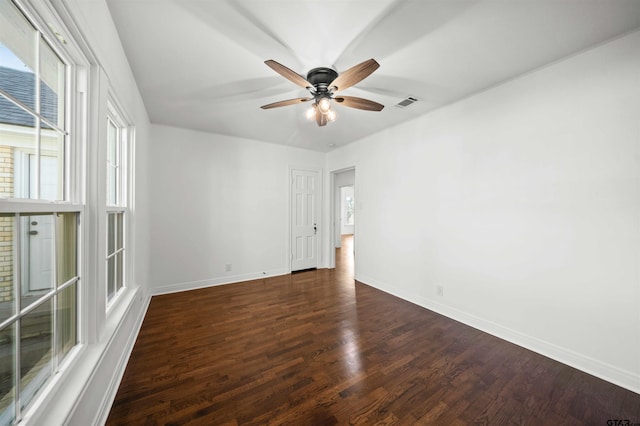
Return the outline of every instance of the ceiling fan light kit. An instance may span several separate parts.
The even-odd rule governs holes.
[[[324,126],[331,121],[335,121],[337,115],[332,106],[332,100],[347,107],[370,111],[380,111],[385,107],[377,102],[361,98],[349,96],[335,96],[335,93],[357,84],[376,70],[380,65],[373,59],[369,59],[339,74],[331,68],[324,67],[314,68],[307,73],[306,79],[283,65],[273,60],[266,60],[265,64],[290,81],[310,91],[311,97],[290,99],[261,106],[262,109],[268,109],[296,104],[311,101],[315,102],[306,114],[307,118],[315,120],[318,126]]]
[[[331,108],[331,104],[330,99],[328,96],[320,96],[317,100],[317,105],[319,109],[323,114],[327,114]]]

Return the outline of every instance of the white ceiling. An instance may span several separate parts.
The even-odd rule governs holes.
[[[636,0],[283,0],[107,0],[151,120],[155,123],[323,151],[343,145],[430,111],[640,27],[640,1]],[[265,110],[259,109],[263,104],[309,95],[306,91],[277,74],[262,62],[273,59],[305,76],[309,69],[319,66],[329,66],[341,72],[369,58],[375,58],[381,67],[358,85],[339,93],[371,99],[386,106],[380,113],[335,106],[338,119],[322,128],[304,117],[308,104]],[[420,101],[404,109],[393,106],[408,96],[417,97]]]

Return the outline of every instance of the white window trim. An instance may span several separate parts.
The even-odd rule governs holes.
[[[65,39],[70,41],[65,47],[52,28],[67,30],[51,3],[31,0],[13,0],[14,4],[34,26],[58,57],[66,64],[65,111],[64,131],[60,132],[63,136],[64,163],[60,169],[65,177],[61,184],[62,201],[55,201],[13,198],[0,200],[0,213],[49,213],[78,212],[77,256],[77,278],[56,289],[56,293],[74,283],[78,286],[76,313],[76,335],[77,343],[67,354],[63,360],[53,359],[54,370],[33,400],[20,413],[16,413],[16,421],[28,424],[36,415],[43,419],[47,416],[42,414],[42,406],[55,397],[55,389],[59,389],[60,382],[69,377],[72,366],[76,364],[78,356],[85,349],[87,309],[85,305],[86,293],[84,286],[87,259],[84,240],[86,234],[84,225],[86,214],[84,203],[84,190],[86,186],[83,180],[85,165],[87,114],[83,113],[87,109],[86,92],[87,71],[89,64],[83,52],[69,37]],[[33,304],[40,305],[42,299]],[[69,150],[73,140],[73,150]]]
[[[131,167],[133,151],[135,128],[124,108],[110,88],[108,92],[107,107],[107,120],[112,121],[121,132],[120,137],[123,138],[124,152],[119,153],[119,162],[118,166],[120,170],[117,181],[117,205],[106,205],[107,192],[106,175],[104,181],[104,195],[105,204],[103,216],[105,217],[104,234],[106,238],[108,228],[107,217],[108,213],[123,213],[123,237],[123,248],[113,253],[107,254],[107,245],[105,240],[105,256],[103,256],[105,266],[104,275],[104,282],[106,306],[106,315],[110,316],[130,288],[132,283],[134,263],[132,257],[133,251],[131,247],[132,241],[130,233],[132,223],[131,216],[133,171]],[[123,285],[109,300],[106,264],[107,259],[123,251]],[[104,156],[105,170],[107,162],[107,142],[101,152]]]

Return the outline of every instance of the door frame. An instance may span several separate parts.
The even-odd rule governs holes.
[[[292,254],[293,217],[292,213],[293,201],[292,180],[294,171],[304,171],[317,173],[318,177],[318,185],[316,209],[318,229],[316,241],[316,268],[319,268],[323,260],[322,244],[324,232],[323,228],[324,196],[323,190],[324,186],[324,177],[323,168],[311,166],[307,166],[289,165],[287,178],[288,188],[288,227],[286,249],[287,247],[287,262],[289,274],[292,272]]]

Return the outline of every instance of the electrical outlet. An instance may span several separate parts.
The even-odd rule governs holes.
[[[226,266],[225,270],[228,272],[232,270],[232,264],[228,263],[230,264],[226,264]]]
[[[437,296],[444,296],[444,289],[442,285],[436,285],[436,292]]]

